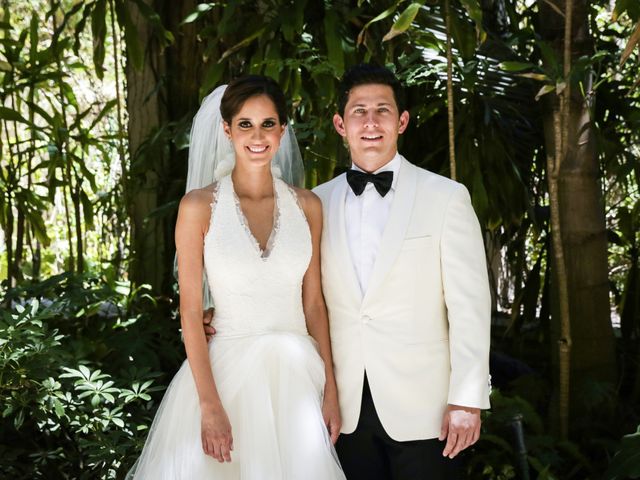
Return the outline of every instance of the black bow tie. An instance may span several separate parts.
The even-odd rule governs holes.
[[[393,179],[393,171],[384,171],[377,174],[368,173],[352,169],[347,171],[347,180],[352,190],[357,197],[362,194],[368,182],[372,183],[380,195],[383,197],[388,193],[391,187]]]

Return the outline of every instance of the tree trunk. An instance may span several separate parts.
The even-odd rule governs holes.
[[[128,194],[129,211],[131,222],[131,262],[129,268],[129,277],[135,285],[149,284],[157,291],[162,282],[163,270],[162,262],[165,245],[162,227],[157,220],[148,217],[151,212],[159,206],[159,172],[163,171],[167,161],[161,150],[143,158],[143,152],[140,148],[167,118],[166,109],[161,97],[163,89],[157,87],[165,71],[164,59],[157,42],[153,39],[151,27],[148,22],[137,9],[130,9],[132,20],[138,31],[141,43],[145,46],[144,62],[140,70],[136,70],[128,58],[126,69],[129,151],[131,162],[130,177],[123,179],[126,183],[125,190]],[[152,0],[147,0],[151,7],[155,8]]]
[[[610,319],[607,256],[607,242],[604,207],[599,176],[598,157],[589,111],[588,100],[583,97],[579,88],[574,84],[571,89],[566,120],[566,143],[558,177],[559,211],[569,291],[569,307],[571,320],[571,373],[572,409],[578,417],[584,404],[581,400],[586,382],[594,381],[615,382],[615,359],[613,331]],[[588,26],[589,2],[585,0],[574,0],[571,42],[571,54],[572,64],[579,56],[592,54],[593,47]],[[540,14],[540,30],[544,39],[552,45],[559,59],[563,57],[564,33],[564,19],[543,2],[539,2]],[[545,133],[547,152],[555,151],[555,141],[553,131],[553,109],[549,104],[546,109]],[[591,77],[584,74],[581,79],[585,92],[591,92]],[[554,321],[555,340],[560,339],[557,317]],[[556,5],[564,12],[565,0],[556,0]],[[557,280],[554,276],[553,283],[557,285]]]
[[[140,148],[159,128],[165,126],[170,121],[178,121],[193,113],[198,103],[198,91],[202,66],[200,59],[196,25],[180,26],[181,21],[196,8],[197,2],[193,0],[181,2],[166,2],[145,0],[160,16],[164,26],[175,34],[175,43],[164,51],[154,37],[150,24],[135,8],[130,11],[145,50],[144,63],[140,71],[136,70],[129,61],[126,69],[129,142],[129,153],[132,159],[132,165],[140,165],[131,169],[127,189],[130,193],[130,203],[132,261],[130,267],[130,277],[135,284],[150,284],[156,293],[170,294],[171,290],[174,249],[173,237],[174,233],[175,215],[149,216],[155,209],[183,195],[186,175],[186,151],[176,152],[169,138],[150,148]]]

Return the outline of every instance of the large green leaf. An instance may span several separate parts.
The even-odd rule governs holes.
[[[84,190],[82,188],[80,191],[80,199],[82,207],[84,222],[87,228],[91,229],[94,225],[94,218],[95,220],[93,205],[91,201]]]
[[[613,13],[612,20],[617,21],[618,17],[624,13],[627,13],[630,18],[635,22],[640,21],[640,2],[637,0],[617,0],[615,6]]]
[[[391,28],[382,39],[383,42],[391,39],[409,29],[417,14],[422,6],[423,2],[413,2],[402,12]]]
[[[90,131],[92,129],[102,121],[105,115],[109,113],[117,104],[117,99],[113,99],[106,102],[99,113],[92,121],[89,127]]]
[[[8,107],[0,106],[0,119],[10,121],[14,121],[27,124],[33,126],[33,125],[18,112]]]
[[[267,43],[264,61],[265,61],[265,65],[264,74],[279,81],[280,79],[280,73],[282,69],[282,58],[280,37],[276,37],[271,41]]]
[[[462,17],[462,18],[453,11],[452,11],[450,16],[451,30],[451,34],[454,41],[454,45],[457,49],[464,62],[470,61],[473,58],[476,51],[476,34],[473,27],[466,18]],[[444,7],[442,7],[443,16],[444,14]]]
[[[527,62],[509,61],[505,61],[500,63],[500,67],[504,70],[508,72],[519,72],[525,70],[536,68],[535,64]]]
[[[29,56],[31,59],[35,58],[37,52],[39,41],[38,28],[40,23],[40,19],[35,11],[32,15],[30,25],[30,35]]]
[[[267,27],[262,27],[225,51],[218,60],[218,63],[222,63],[225,59],[237,51],[247,46],[252,43],[255,39],[259,37],[266,31]]]
[[[640,478],[640,425],[635,433],[622,437],[621,445],[619,450],[611,461],[605,475],[605,480],[623,480],[629,478],[635,479]]]
[[[359,45],[363,43],[367,29],[374,23],[378,22],[390,16],[394,13],[401,2],[400,0],[393,5],[388,8],[366,23],[358,35],[357,40],[357,44]]]
[[[478,38],[481,44],[486,38],[486,33],[483,28],[483,18],[482,9],[478,1],[479,0],[460,0],[470,18],[474,21],[476,28]]]
[[[341,37],[339,33],[339,27],[341,22],[335,10],[327,10],[325,14],[324,22],[325,40],[327,48],[327,54],[329,61],[334,67],[338,76],[341,76],[344,71],[344,50],[343,50]]]
[[[106,33],[106,0],[97,0],[94,8],[91,14],[91,23],[93,42],[93,56],[94,64],[98,78],[102,79],[104,74],[105,45]]]
[[[211,2],[209,3],[202,3],[197,5],[194,11],[187,15],[181,23],[182,25],[194,22],[200,18],[206,13],[219,5],[215,2]]]
[[[296,0],[292,6],[283,9],[279,17],[280,21],[280,28],[284,37],[287,42],[294,42],[296,35],[303,31],[304,17],[304,13],[307,2],[306,0]]]
[[[78,55],[80,50],[81,42],[81,37],[84,32],[87,20],[91,17],[92,9],[93,4],[89,3],[84,6],[82,14],[79,19],[74,28],[74,39],[73,50],[76,55]]]
[[[49,114],[46,110],[36,103],[28,101],[26,103],[32,111],[36,113],[46,121],[49,126],[55,127],[56,123],[52,115]]]

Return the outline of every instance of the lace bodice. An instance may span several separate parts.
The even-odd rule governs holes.
[[[302,280],[311,259],[312,250],[310,230],[294,191],[280,179],[274,179],[274,190],[275,200],[273,229],[264,252],[249,229],[233,187],[231,176],[229,175],[220,180],[215,190],[209,229],[204,241],[204,262],[210,290],[215,304],[214,325],[217,337],[249,335],[273,331],[288,331],[307,334],[302,304]]]

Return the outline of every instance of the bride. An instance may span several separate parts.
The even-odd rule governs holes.
[[[288,126],[284,94],[272,78],[248,75],[217,89],[205,99],[193,122],[187,192],[180,204],[176,229],[181,319],[187,358],[171,383],[158,410],[141,455],[128,477],[138,479],[345,479],[333,448],[340,429],[340,416],[330,346],[327,315],[321,289],[319,249],[322,225],[321,202],[312,192],[287,185],[280,176],[293,183],[302,179],[301,160],[294,134]],[[210,294],[215,305],[215,336],[208,346],[202,326],[202,312]]]

